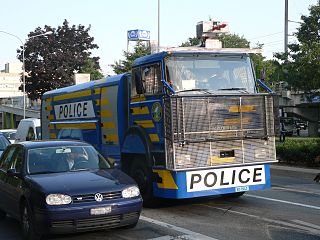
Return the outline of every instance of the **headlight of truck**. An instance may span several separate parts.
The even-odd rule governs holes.
[[[122,191],[122,197],[125,198],[129,198],[138,197],[140,194],[139,188],[135,186],[131,186],[133,187],[129,187],[123,190]]]
[[[46,198],[46,203],[49,205],[63,205],[70,204],[72,200],[70,196],[62,194],[49,194]]]

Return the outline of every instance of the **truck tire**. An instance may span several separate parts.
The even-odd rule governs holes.
[[[244,192],[234,192],[236,193],[231,193],[222,195],[223,198],[238,198],[242,196],[242,195],[246,193]]]
[[[6,212],[0,209],[0,219],[4,219],[6,216]]]
[[[153,196],[153,187],[152,172],[150,168],[148,168],[144,162],[140,160],[134,160],[131,166],[130,172],[130,176],[135,180],[139,188],[141,195],[143,199],[143,205],[146,207],[155,207],[158,203],[157,199]]]

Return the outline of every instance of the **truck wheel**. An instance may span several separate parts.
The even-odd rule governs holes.
[[[245,192],[237,192],[235,193],[231,193],[222,195],[223,198],[237,198],[242,196]]]
[[[143,205],[146,207],[153,207],[157,205],[157,201],[156,200],[153,196],[153,190],[152,173],[151,169],[150,169],[141,161],[136,160],[132,163],[130,171],[130,175],[136,182],[139,188],[141,195],[143,199]]]
[[[6,212],[4,212],[4,211],[0,209],[0,219],[4,219],[6,216]]]

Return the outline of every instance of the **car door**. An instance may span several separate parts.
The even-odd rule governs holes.
[[[2,159],[0,167],[2,177],[1,178],[1,189],[3,200],[3,206],[5,211],[15,217],[19,217],[19,200],[22,193],[22,179],[16,175],[10,174],[9,175],[7,171],[10,169],[15,169],[17,173],[21,173],[22,169],[23,161],[23,147],[19,145],[10,146],[8,150]]]

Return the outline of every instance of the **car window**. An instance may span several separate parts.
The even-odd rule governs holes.
[[[8,147],[10,148],[6,150],[3,157],[1,159],[0,165],[0,169],[4,169],[2,170],[6,171],[12,167],[14,163],[15,159],[16,161],[16,156],[17,146],[11,146],[13,147]]]
[[[27,139],[28,141],[35,140],[35,135],[34,131],[32,127],[31,126],[28,130],[27,136],[26,140]]]
[[[36,128],[36,136],[39,141],[41,138],[41,127],[39,126],[37,127]]]
[[[60,146],[58,147],[51,147],[32,149],[28,150],[28,155],[27,170],[29,174],[45,174],[62,172],[83,170],[106,169],[111,168],[110,163],[105,159],[91,146]]]
[[[6,136],[0,135],[0,151],[4,151],[5,148],[9,145],[10,145],[10,144],[9,140],[5,137]]]
[[[17,172],[21,172],[23,163],[23,148],[19,146],[16,149],[16,150],[13,156],[13,165],[12,163],[11,168],[15,168]]]

